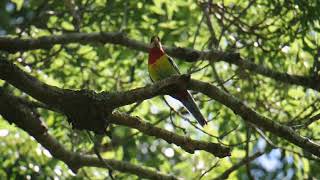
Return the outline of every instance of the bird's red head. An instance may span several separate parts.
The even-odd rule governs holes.
[[[151,39],[150,43],[149,52],[149,56],[148,63],[151,64],[155,63],[159,58],[165,54],[161,44],[160,39],[158,36],[153,36]]]

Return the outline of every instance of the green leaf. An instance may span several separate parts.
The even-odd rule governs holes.
[[[12,2],[16,4],[16,10],[19,11],[20,11],[24,3],[24,0],[11,0]]]

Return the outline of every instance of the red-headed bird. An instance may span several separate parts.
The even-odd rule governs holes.
[[[154,35],[151,39],[149,52],[148,65],[148,70],[152,81],[158,81],[166,78],[173,75],[179,75],[180,73],[177,67],[177,66],[172,59],[172,58],[165,53],[162,47],[159,37],[155,36]],[[178,100],[183,104],[199,123],[202,127],[203,126],[208,123],[207,122],[201,113],[193,98],[190,93],[186,90],[182,90],[173,94],[170,94],[170,96]]]

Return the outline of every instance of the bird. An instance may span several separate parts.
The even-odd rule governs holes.
[[[177,66],[173,60],[164,50],[160,41],[160,38],[157,36],[153,36],[151,39],[149,49],[148,66],[148,70],[150,77],[153,82],[161,80],[169,77],[174,75],[178,75],[181,74]],[[184,106],[193,116],[198,122],[201,126],[203,126],[207,124],[206,120],[200,111],[200,110],[195,101],[190,93],[187,89],[183,90],[180,90],[177,92],[169,95],[175,99],[176,99],[181,102]]]

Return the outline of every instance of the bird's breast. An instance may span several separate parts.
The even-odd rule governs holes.
[[[166,55],[162,56],[156,61],[152,64],[148,64],[148,69],[150,76],[153,81],[157,81],[163,79],[164,79],[174,74],[175,74],[173,68],[168,59]]]

